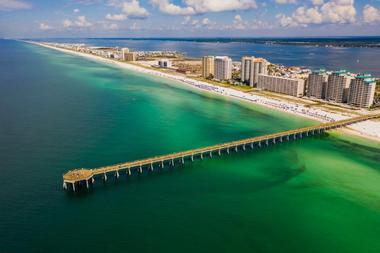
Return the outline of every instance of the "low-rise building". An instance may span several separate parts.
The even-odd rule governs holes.
[[[158,66],[162,68],[171,68],[172,66],[172,62],[168,59],[160,59],[158,62]]]
[[[257,88],[268,91],[280,93],[288,95],[297,97],[301,97],[304,95],[305,87],[305,81],[302,79],[297,79],[280,77],[261,74],[260,75],[259,73],[258,78]]]

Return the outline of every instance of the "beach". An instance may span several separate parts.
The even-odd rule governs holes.
[[[149,69],[125,62],[122,62],[93,55],[56,47],[43,43],[27,41],[30,43],[67,53],[85,57],[92,60],[115,66],[121,68],[162,78],[170,79],[202,91],[208,92],[244,101],[274,109],[287,113],[307,118],[321,122],[331,122],[356,116],[352,114],[327,111],[320,109],[308,108],[301,104],[286,101],[248,93],[229,88],[217,86],[212,84],[177,75],[166,73],[151,69]],[[337,131],[342,131],[348,134],[351,134],[380,142],[380,121],[368,121],[364,122],[358,123]]]

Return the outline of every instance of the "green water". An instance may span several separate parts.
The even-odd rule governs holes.
[[[194,91],[166,80],[158,80],[51,50],[17,42],[0,40],[0,169],[1,173],[0,196],[0,252],[380,252],[380,144],[334,133],[320,137],[310,138],[258,150],[210,159],[137,176],[127,179],[123,174],[117,183],[110,179],[106,185],[97,182],[92,192],[71,194],[63,191],[61,177],[67,169],[78,167],[93,167],[136,159],[315,124],[310,121],[267,109]]]

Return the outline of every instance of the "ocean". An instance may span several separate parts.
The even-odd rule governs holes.
[[[72,168],[90,168],[234,140],[317,124],[316,122],[244,102],[198,91],[175,82],[148,76],[18,41],[0,40],[0,165],[1,174],[0,195],[0,252],[261,252],[380,252],[380,214],[380,144],[335,132],[248,152],[242,152],[155,171],[114,180],[111,174],[105,186],[99,181],[89,192],[70,193],[62,190],[62,174]]]

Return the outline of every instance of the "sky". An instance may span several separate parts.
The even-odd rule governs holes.
[[[327,36],[380,36],[380,0],[0,0],[0,37],[9,38],[108,37],[304,37]]]

